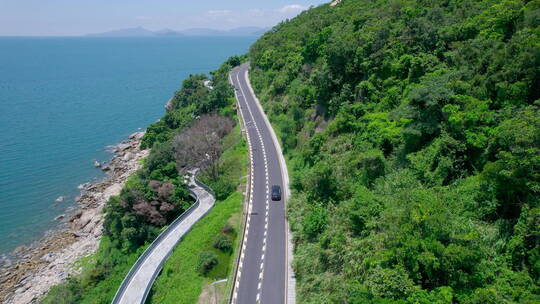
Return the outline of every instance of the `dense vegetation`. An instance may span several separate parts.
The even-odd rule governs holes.
[[[250,50],[251,80],[280,137],[287,155],[293,193],[288,212],[295,243],[295,268],[299,303],[540,303],[540,1],[498,0],[344,0],[335,6],[321,5],[277,26],[257,41]]]
[[[148,302],[164,304],[169,303],[197,303],[202,290],[212,282],[229,276],[234,255],[233,248],[237,247],[243,198],[239,191],[234,192],[241,182],[247,172],[247,147],[241,136],[239,125],[223,140],[225,149],[219,161],[220,169],[217,180],[213,180],[209,177],[212,173],[208,171],[200,177],[213,187],[218,184],[231,184],[232,186],[228,193],[233,193],[223,200],[217,202],[214,208],[194,226],[192,230],[180,242],[166,262],[160,275],[152,287]],[[220,188],[223,194],[223,188]]]
[[[127,181],[119,196],[112,197],[107,203],[105,208],[104,233],[97,253],[82,261],[82,274],[69,278],[66,283],[53,288],[42,302],[47,303],[110,303],[123,279],[137,258],[154,238],[175,218],[187,209],[193,202],[189,195],[183,176],[187,169],[194,167],[191,163],[203,169],[201,174],[209,184],[233,186],[219,188],[218,194],[219,198],[226,198],[234,192],[240,179],[229,181],[231,174],[226,166],[233,166],[233,171],[236,175],[243,167],[234,162],[246,152],[237,146],[242,144],[238,134],[232,136],[236,141],[223,139],[231,130],[235,113],[233,109],[234,99],[232,89],[228,83],[228,73],[233,66],[239,63],[239,57],[232,57],[211,75],[212,88],[205,84],[207,77],[203,75],[193,75],[184,80],[182,88],[173,97],[171,105],[163,118],[150,126],[142,140],[142,146],[147,148],[152,147],[150,154],[144,161],[142,168]],[[197,155],[191,155],[192,159],[180,157],[182,150],[188,148],[173,143],[174,138],[191,131],[201,125],[211,126],[203,130],[218,135],[212,142],[216,154],[212,162],[201,164],[196,162]],[[221,133],[216,133],[215,124],[207,123],[213,119],[222,122],[227,121],[232,124],[226,129],[220,128]],[[229,153],[236,152],[237,157],[227,161],[220,160],[221,155]]]

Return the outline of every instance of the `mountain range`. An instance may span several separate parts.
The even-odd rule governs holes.
[[[114,30],[101,33],[86,34],[87,37],[163,37],[168,36],[172,37],[177,36],[259,36],[268,30],[268,28],[252,27],[240,27],[227,30],[222,30],[206,28],[193,28],[182,30],[165,29],[154,31],[146,29],[142,27],[137,27],[133,28],[130,28]]]

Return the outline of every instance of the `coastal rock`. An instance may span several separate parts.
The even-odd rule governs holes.
[[[79,190],[85,190],[89,185],[89,183],[83,183],[85,184],[81,184],[76,188]]]
[[[144,137],[145,132],[143,131],[139,132],[136,132],[130,135],[129,136],[130,139],[138,140],[142,139],[143,135]]]
[[[46,253],[48,254],[44,254],[41,258],[43,260],[47,262],[51,262],[54,261],[54,258],[56,255],[52,253]]]
[[[124,161],[128,161],[132,159],[134,159],[132,158],[136,155],[132,154],[134,153],[128,152],[124,155],[123,159]]]
[[[74,221],[72,225],[73,229],[77,230],[81,230],[87,226],[87,224],[91,222],[93,216],[94,217],[95,216],[95,212],[93,210],[91,211],[83,212],[83,213],[80,218]]]
[[[130,144],[128,143],[122,143],[116,146],[118,152],[119,151],[123,151],[129,148],[130,148]]]
[[[101,163],[97,161],[94,161],[94,167],[98,168],[101,167]]]
[[[23,252],[29,248],[24,245],[20,245],[22,246],[18,246],[13,252],[15,254],[19,254]]]
[[[102,236],[103,232],[103,228],[101,224],[100,226],[99,226],[95,229],[93,233],[94,237],[98,238]]]
[[[165,106],[165,109],[168,113],[168,111],[172,110],[173,106],[173,99],[171,99],[173,98],[169,99]]]
[[[56,221],[60,220],[64,218],[65,218],[65,214],[61,214],[57,216],[53,219]]]

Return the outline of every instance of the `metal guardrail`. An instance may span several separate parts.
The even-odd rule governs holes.
[[[116,304],[120,303],[121,296],[124,294],[126,288],[133,277],[135,275],[145,259],[150,255],[162,239],[164,239],[173,230],[189,215],[200,205],[200,201],[195,192],[188,188],[191,196],[197,200],[194,203],[171,223],[167,228],[156,237],[145,251],[141,254],[124,279],[113,299],[112,304]],[[172,249],[161,262],[152,276],[150,284],[146,287],[144,297],[140,304],[144,303],[149,293],[154,282],[161,270],[165,261],[166,261],[172,252]],[[195,177],[194,179],[196,184],[209,192],[215,197],[214,192],[207,186]]]
[[[200,187],[204,189],[208,192],[215,198],[216,196],[214,191],[209,187],[198,179],[197,176],[194,176],[194,180],[196,184]]]

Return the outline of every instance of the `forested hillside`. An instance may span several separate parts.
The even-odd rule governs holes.
[[[540,1],[496,0],[394,0],[344,0],[335,6],[321,5],[277,26],[258,40],[250,49],[251,81],[283,144],[291,176],[292,199],[289,203],[288,214],[294,237],[298,303],[540,303]]]

